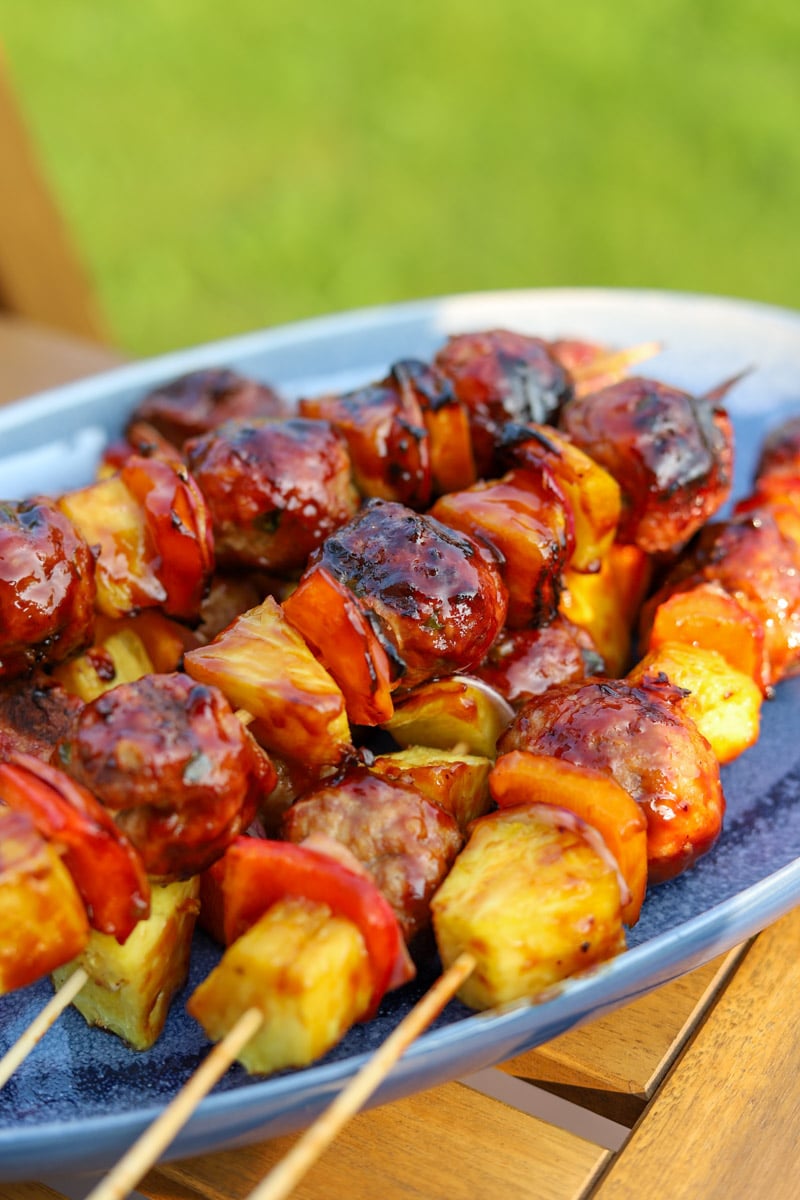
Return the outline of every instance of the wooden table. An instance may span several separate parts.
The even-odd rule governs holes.
[[[414,1200],[495,1200],[509,1195],[522,1200],[613,1200],[657,1196],[662,1200],[758,1198],[793,1200],[800,1192],[800,1021],[796,1018],[800,988],[800,912],[794,911],[744,946],[608,1016],[488,1071],[358,1115],[296,1190],[297,1200]],[[114,352],[0,317],[0,402],[119,362]],[[153,1200],[234,1200],[245,1195],[295,1141],[292,1135],[254,1146],[158,1167],[141,1182],[138,1193]],[[38,1182],[0,1185],[0,1200],[43,1200],[64,1194],[77,1198],[87,1187],[78,1181],[58,1181],[64,1193]]]

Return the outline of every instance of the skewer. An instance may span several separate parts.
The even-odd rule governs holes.
[[[474,968],[475,960],[464,953],[436,982],[400,1023],[378,1050],[309,1129],[277,1168],[253,1191],[250,1200],[274,1200],[287,1195],[329,1144],[351,1116],[355,1114],[383,1079],[408,1046],[436,1016]],[[223,1040],[219,1042],[169,1105],[88,1196],[85,1200],[123,1200],[153,1165],[197,1107],[264,1021],[260,1009],[251,1008],[244,1013]]]
[[[233,1062],[243,1047],[257,1031],[264,1019],[261,1009],[251,1008],[245,1011],[226,1036],[220,1041],[156,1120],[143,1133],[108,1174],[92,1191],[85,1200],[120,1200],[129,1194],[186,1122],[198,1105]]]
[[[12,1075],[27,1057],[88,980],[88,976],[84,968],[78,968],[54,995],[0,1060],[0,1088],[2,1088]]]
[[[398,1025],[372,1057],[305,1132],[281,1161],[251,1192],[245,1200],[284,1200],[332,1142],[350,1118],[354,1116],[387,1075],[406,1049],[437,1015],[477,965],[471,955],[463,952]]]

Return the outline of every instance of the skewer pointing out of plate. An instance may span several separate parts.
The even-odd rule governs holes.
[[[475,967],[475,960],[468,954],[462,954],[441,976],[331,1104],[301,1137],[286,1157],[252,1192],[248,1200],[280,1200],[288,1195],[349,1120],[363,1105],[409,1046],[441,1011]],[[246,1011],[224,1039],[215,1046],[206,1059],[168,1106],[89,1195],[86,1200],[123,1200],[153,1165],[204,1098],[262,1024],[263,1016],[259,1009],[251,1008]]]

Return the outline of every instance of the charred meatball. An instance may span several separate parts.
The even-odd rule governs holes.
[[[231,422],[205,437],[189,441],[186,446],[189,466],[211,510],[217,559],[221,565],[253,567],[277,573],[295,572],[303,568],[310,553],[330,534],[356,512],[359,501],[351,480],[350,462],[344,442],[326,421],[297,418],[281,421]]]
[[[664,680],[646,680],[638,687],[619,680],[588,680],[582,683],[557,685],[524,706],[498,743],[499,754],[518,749],[553,756],[604,772],[633,796],[643,809],[648,825],[648,878],[653,884],[678,874],[711,848],[721,831],[724,803],[717,761],[712,750],[690,720],[682,716],[670,702],[675,689]]]
[[[61,767],[92,792],[113,814],[117,824],[141,853],[149,874],[163,880],[183,879],[203,871],[221,855],[231,840],[251,824],[261,795],[272,788],[276,774],[218,689],[200,684],[182,673],[150,675],[110,690],[84,707],[69,736],[59,742],[58,757]]]

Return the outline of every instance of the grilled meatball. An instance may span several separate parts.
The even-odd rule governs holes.
[[[570,401],[561,411],[559,424],[577,446],[603,466],[617,480],[622,492],[623,507],[618,533],[619,541],[633,542],[649,553],[680,549],[728,497],[732,479],[733,434],[730,420],[722,407],[707,398],[699,398],[656,381],[635,377]]]
[[[497,744],[499,754],[518,749],[556,757],[607,773],[640,803],[648,823],[648,878],[654,884],[678,874],[711,848],[720,832],[724,807],[718,764],[711,748],[692,723],[675,709],[669,700],[676,690],[666,681],[653,679],[636,686],[617,680],[592,680],[555,686],[525,705]]]
[[[287,416],[287,406],[277,393],[269,386],[241,376],[229,369],[211,368],[189,373],[156,388],[141,401],[132,414],[129,426],[135,426],[137,422],[147,422],[179,450],[187,439],[205,434],[228,420]]]
[[[375,621],[392,659],[396,662],[403,686],[410,687],[439,675],[462,671],[481,661],[506,620],[507,594],[492,553],[468,535],[450,529],[432,517],[416,513],[394,502],[370,501],[354,519],[328,538],[310,562],[310,571],[318,564],[350,589],[363,611]]]
[[[393,906],[407,942],[428,925],[430,899],[449,870],[463,843],[463,837],[453,816],[426,799],[414,788],[356,769],[335,784],[322,785],[299,800],[284,814],[282,832],[287,841],[300,842],[313,834],[324,834],[343,844],[368,870],[380,890]]]
[[[167,675],[148,675],[110,690],[84,707],[69,736],[59,742],[58,758],[65,771],[95,794],[113,814],[117,824],[141,853],[148,873],[163,880],[186,878],[205,869],[222,854],[232,838],[243,832],[253,820],[260,797],[273,786],[276,774],[219,690],[197,683],[181,672]]]
[[[253,567],[280,573],[301,570],[311,552],[330,534],[356,512],[359,500],[352,484],[350,463],[344,442],[326,421],[296,418],[279,421],[231,422],[205,437],[191,440],[185,445],[190,469],[206,499],[212,515],[217,560],[223,565]]]
[[[64,515],[47,499],[39,498],[20,502],[0,502],[0,679],[21,675],[38,663],[57,663],[89,644],[93,628],[95,593],[94,560],[88,544]]]
[[[572,396],[572,383],[569,373],[543,339],[501,329],[451,337],[435,357],[435,365],[450,381],[457,397],[468,408],[478,475],[485,476],[492,472],[497,438],[507,420],[554,423],[562,406]]]

